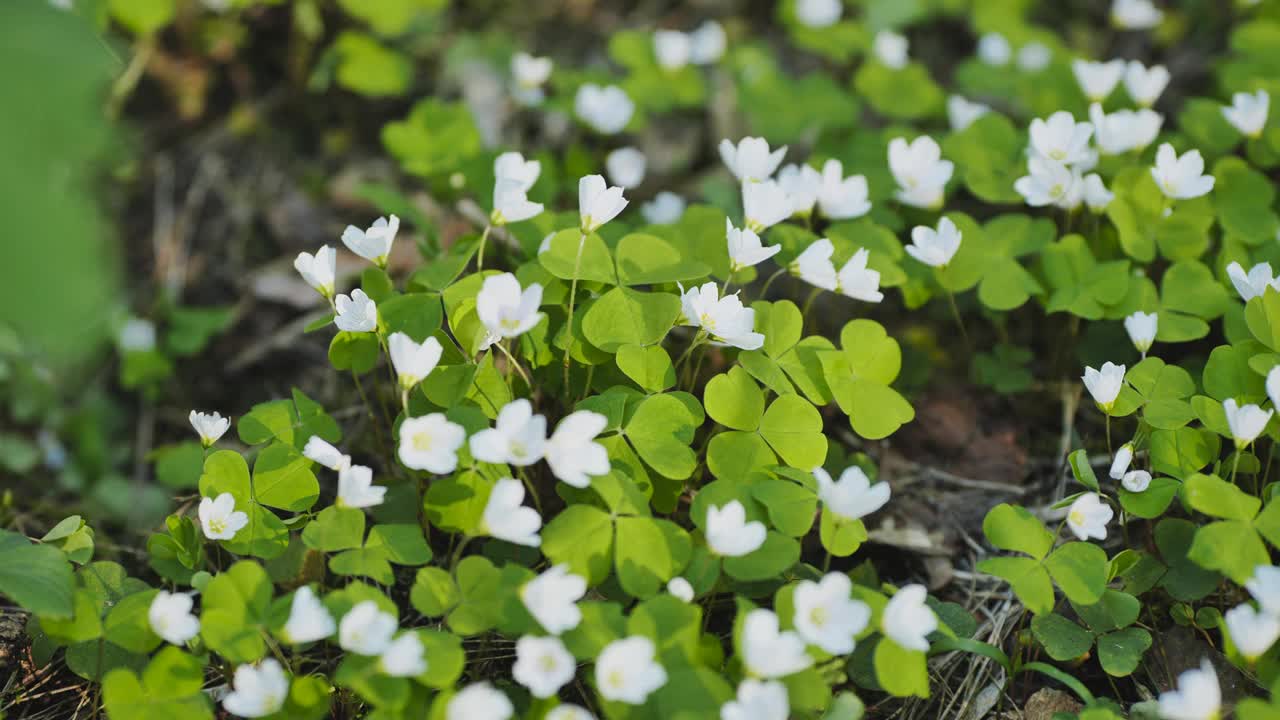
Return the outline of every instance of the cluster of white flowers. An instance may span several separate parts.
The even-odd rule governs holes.
[[[705,65],[717,62],[723,55],[727,46],[727,38],[723,27],[715,20],[706,20],[697,28],[690,32],[666,29],[654,31],[653,44],[655,58],[659,66],[669,71],[676,71],[690,64]]]
[[[1224,622],[1227,634],[1239,653],[1251,663],[1270,649],[1280,637],[1280,567],[1261,565],[1256,567],[1253,577],[1244,584],[1258,607],[1248,603],[1237,606],[1224,614]]]

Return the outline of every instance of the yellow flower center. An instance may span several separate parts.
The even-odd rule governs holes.
[[[216,535],[224,533],[227,528],[225,520],[220,518],[217,518],[208,520],[208,525],[211,533]]]
[[[538,664],[543,671],[549,673],[553,671],[557,668],[557,663],[555,658],[552,655],[548,654],[541,657]]]
[[[1070,511],[1069,518],[1070,523],[1074,525],[1082,525],[1086,523],[1086,518],[1083,512],[1078,510]]]
[[[430,450],[434,441],[429,432],[419,432],[414,435],[412,441],[412,445],[415,450],[425,452]]]
[[[809,619],[812,624],[817,627],[821,627],[824,626],[827,620],[827,613],[824,607],[819,606],[811,609],[809,613]]]
[[[625,677],[623,671],[616,669],[609,672],[606,678],[606,682],[611,688],[621,689],[625,684]]]

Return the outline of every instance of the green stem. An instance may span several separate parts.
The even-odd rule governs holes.
[[[532,384],[529,377],[510,351],[501,343],[495,344],[505,356],[526,384],[527,388],[532,389]]]
[[[468,535],[463,537],[462,541],[457,545],[450,560],[450,574],[456,576],[456,569],[458,564],[465,549],[471,540],[471,536]]]
[[[518,476],[524,484],[528,493],[532,499],[539,516],[543,514],[540,499],[529,476],[524,467],[520,466],[516,466]]]
[[[949,288],[947,291],[947,297],[952,314],[961,334],[967,353],[972,354],[972,349],[963,320],[956,303],[954,294]]]
[[[766,299],[768,290],[776,278],[787,272],[787,268],[780,268],[772,274],[766,281],[759,294],[759,299]]]
[[[1114,455],[1112,447],[1111,430],[1111,417],[1108,411],[1104,413],[1105,421],[1105,428],[1108,451],[1108,455],[1110,456]]]
[[[566,330],[567,334],[566,346],[563,358],[564,374],[564,388],[569,389],[569,370],[571,362],[571,352],[574,343],[573,324],[576,301],[576,292],[580,271],[580,267],[587,235],[582,231],[577,251],[572,278]]]
[[[483,271],[484,255],[487,239],[490,233],[492,226],[491,224],[486,224],[479,241],[477,255],[477,272]]]

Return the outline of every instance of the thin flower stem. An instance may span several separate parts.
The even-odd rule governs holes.
[[[376,440],[385,457],[388,457],[388,466],[394,465],[394,459],[383,437],[372,405],[369,400],[358,375],[353,369],[351,374],[359,395],[365,408],[372,426]]]
[[[466,535],[458,544],[455,549],[450,560],[450,574],[456,576],[456,569],[459,562],[465,549],[473,537]]]
[[[532,384],[529,377],[519,363],[508,349],[501,343],[495,344],[505,356],[524,381],[528,389],[532,390]]]
[[[1237,446],[1233,459],[1231,478],[1231,484],[1235,486],[1240,454],[1243,448]]]
[[[767,279],[760,292],[758,298],[761,299],[767,299],[767,293],[774,280],[786,272],[786,268],[780,268],[772,274]]]
[[[1113,455],[1111,432],[1111,417],[1109,413],[1104,411],[1105,423],[1105,428],[1108,452],[1109,457]]]
[[[961,334],[967,353],[972,354],[972,347],[961,315],[953,293],[949,288],[947,294],[948,301],[952,314]]]
[[[491,224],[486,224],[479,241],[477,256],[477,272],[481,272],[483,270],[484,260],[484,255],[487,239],[490,233],[492,226]]]
[[[805,302],[802,311],[802,330],[808,325],[809,311],[817,296],[822,292],[822,288],[815,287],[810,293]]]
[[[576,299],[576,290],[579,278],[581,261],[587,236],[584,231],[580,235],[579,246],[577,251],[572,279],[566,329],[567,335],[566,347],[563,358],[564,376],[564,388],[569,389],[569,370],[571,362],[571,352],[574,344],[573,327]]]
[[[516,466],[518,475],[525,486],[528,493],[532,499],[536,510],[541,516],[543,512],[540,499],[529,476],[524,467],[520,466]]]
[[[677,360],[674,366],[679,370],[689,357],[695,348],[701,344],[703,336],[703,331],[699,330],[694,339],[686,350]]]

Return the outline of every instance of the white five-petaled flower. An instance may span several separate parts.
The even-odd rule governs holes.
[[[1092,212],[1101,213],[1107,208],[1115,196],[1104,184],[1101,177],[1095,173],[1090,173],[1083,178],[1083,200]]]
[[[1255,297],[1263,296],[1269,286],[1280,290],[1280,287],[1269,263],[1265,262],[1254,265],[1247,273],[1238,262],[1234,261],[1227,266],[1227,275],[1243,301],[1247,303]]]
[[[488,333],[483,346],[487,347],[504,339],[518,337],[536,326],[544,316],[538,309],[542,303],[543,289],[539,283],[532,283],[522,290],[519,280],[510,272],[486,277],[476,297],[476,314]]]
[[[921,584],[910,584],[899,589],[885,606],[881,619],[881,630],[890,639],[902,648],[923,652],[929,649],[928,635],[937,629],[938,621],[936,616],[926,603],[927,589]]]
[[[343,453],[334,446],[318,436],[311,436],[304,447],[303,452],[304,456],[321,465],[335,471],[339,471],[351,465],[351,457]]]
[[[1280,617],[1258,610],[1248,603],[1244,603],[1233,608],[1225,613],[1223,618],[1228,633],[1240,654],[1251,662],[1269,650],[1280,636]]]
[[[749,267],[756,265],[773,256],[782,249],[781,245],[763,246],[758,234],[748,229],[736,229],[730,220],[726,217],[726,238],[731,272],[737,272]]]
[[[823,175],[807,164],[788,164],[780,169],[778,173],[777,182],[791,200],[792,214],[809,215],[815,206],[823,184]]]
[[[743,137],[736,145],[726,138],[720,142],[719,151],[721,158],[732,174],[741,182],[761,182],[770,179],[779,166],[787,150],[787,146],[783,146],[771,152],[768,142],[762,137]]]
[[[367,656],[377,656],[382,654],[390,644],[397,629],[397,622],[395,617],[389,613],[383,612],[374,601],[366,600],[355,605],[341,619],[338,630],[339,644],[344,650]]]
[[[527,197],[527,189],[522,186],[522,181],[508,177],[499,176],[495,181],[493,197],[493,210],[490,215],[490,222],[495,226],[503,226],[509,223],[518,222],[534,217],[542,213],[544,208],[542,204],[529,201]]]
[[[818,496],[828,510],[846,520],[856,520],[879,510],[887,503],[891,495],[891,488],[887,482],[871,483],[864,471],[854,464],[844,470],[835,482],[826,470],[820,467],[813,469],[812,473],[818,483]]]
[[[527,191],[533,187],[540,175],[541,167],[540,160],[526,160],[520,152],[509,151],[498,155],[494,162],[494,178],[499,179],[506,179],[516,182],[521,189]]]
[[[153,599],[148,610],[148,619],[151,630],[158,636],[170,644],[183,646],[198,634],[200,629],[200,621],[191,611],[193,600],[190,595],[183,593],[171,593],[161,589]]]
[[[1106,361],[1099,371],[1091,367],[1086,367],[1082,380],[1096,403],[1104,409],[1109,411],[1113,405],[1123,385],[1126,367]]]
[[[1106,62],[1096,62],[1077,59],[1072,62],[1071,68],[1080,87],[1087,99],[1091,102],[1100,102],[1109,96],[1119,82],[1126,68],[1126,61],[1117,59]]]
[[[1121,110],[1108,114],[1104,112],[1100,104],[1092,103],[1089,109],[1089,116],[1095,131],[1094,136],[1099,152],[1105,155],[1114,155],[1145,148],[1155,140],[1163,124],[1163,115],[1148,108],[1137,110]]]
[[[1089,142],[1094,130],[1092,124],[1088,122],[1077,123],[1071,113],[1066,111],[1057,111],[1046,119],[1036,118],[1030,122],[1030,143],[1033,150],[1045,158],[1064,165],[1072,165],[1085,160],[1089,149]]]
[[[1129,442],[1121,446],[1116,452],[1109,470],[1109,475],[1111,479],[1118,480],[1122,479],[1128,470],[1132,461],[1134,453],[1134,448],[1133,443]]]
[[[222,703],[224,709],[237,716],[248,718],[258,718],[278,712],[283,706],[288,696],[290,683],[289,678],[277,660],[268,657],[255,665],[246,664],[237,667],[234,675],[232,691],[223,698]]]
[[[585,594],[587,587],[586,579],[570,572],[568,564],[559,564],[549,568],[520,588],[519,595],[523,604],[529,612],[548,633],[559,635],[577,627],[582,617],[577,603]]]
[[[828,238],[821,238],[808,246],[792,263],[790,267],[791,272],[810,284],[831,291],[835,291],[839,284],[838,273],[831,259],[835,248]]]
[[[1223,408],[1230,431],[1237,448],[1244,448],[1253,442],[1263,431],[1273,415],[1274,410],[1263,410],[1255,404],[1238,405],[1234,398],[1229,398],[1223,402]]]
[[[899,70],[905,67],[909,61],[909,41],[905,36],[889,30],[880,30],[873,39],[873,53],[882,64],[892,69]]]
[[[721,297],[716,282],[710,281],[701,286],[684,291],[681,285],[682,320],[684,324],[701,328],[715,342],[747,350],[757,349],[763,345],[764,335],[754,331],[755,318],[754,309],[744,307],[737,293]]]
[[[218,412],[206,413],[192,410],[189,415],[189,422],[200,438],[203,446],[208,448],[218,441],[230,427],[230,419],[222,417]]]
[[[335,300],[336,313],[334,321],[339,330],[347,332],[373,332],[377,329],[378,317],[376,305],[362,289],[356,288],[350,295],[338,294]]]
[[[1158,313],[1144,313],[1140,311],[1136,311],[1124,319],[1124,326],[1136,349],[1145,356],[1155,339],[1158,327]]]
[[[716,62],[722,57],[727,46],[727,38],[723,26],[715,20],[706,20],[691,33],[691,48],[690,59],[695,64],[704,65]]]
[[[1014,185],[1016,191],[1023,196],[1027,204],[1033,207],[1042,207],[1050,205],[1063,206],[1071,204],[1075,195],[1074,188],[1077,176],[1066,166],[1043,156],[1034,153],[1028,156],[1028,175],[1018,178]]]
[[[336,505],[340,507],[353,508],[364,508],[376,506],[384,503],[387,487],[372,485],[372,469],[366,466],[358,465],[351,465],[339,470]]]
[[[840,269],[837,275],[837,288],[843,294],[854,299],[876,303],[883,301],[883,294],[879,289],[880,273],[867,267],[870,255],[866,248],[860,248],[854,254]]]
[[[538,512],[533,508],[523,506],[525,489],[520,481],[510,478],[502,478],[496,482],[489,495],[482,516],[482,526],[485,533],[495,538],[519,545],[537,547],[541,544],[541,538],[538,534],[542,524],[542,519]]]
[[[1135,60],[1127,64],[1123,79],[1123,83],[1130,98],[1141,107],[1149,107],[1153,105],[1166,88],[1171,78],[1168,69],[1162,65],[1155,65],[1148,68],[1140,62]]]
[[[647,223],[655,225],[664,225],[678,222],[686,210],[686,202],[683,197],[675,193],[666,190],[658,192],[651,201],[642,204],[641,213]]]
[[[1203,659],[1200,666],[1184,672],[1177,678],[1177,689],[1161,693],[1158,701],[1160,717],[1166,720],[1218,720],[1221,703],[1221,692],[1216,672],[1211,662],[1207,659]]]
[[[445,474],[453,472],[457,465],[457,451],[465,440],[465,428],[448,420],[444,414],[438,412],[419,417],[407,418],[400,424],[398,457],[406,467],[417,470],[423,470],[436,474]]]
[[[638,706],[645,702],[649,695],[666,684],[668,677],[666,671],[656,660],[656,649],[652,640],[643,636],[631,636],[612,642],[602,650],[596,660],[595,675],[597,690],[604,699]]]
[[[446,720],[475,720],[480,717],[489,720],[509,720],[514,714],[514,707],[506,695],[487,682],[481,681],[469,685],[458,692],[449,700],[445,714]]]
[[[936,229],[925,226],[916,226],[912,231],[912,243],[906,246],[907,253],[923,264],[939,268],[946,267],[955,256],[960,247],[962,236],[955,224],[948,217],[942,217]]]
[[[841,0],[796,0],[795,11],[797,20],[808,27],[816,29],[826,28],[838,21],[842,15],[843,9]]]
[[[630,121],[635,109],[634,103],[622,88],[612,85],[602,87],[591,83],[586,83],[579,87],[575,99],[574,107],[576,115],[596,131],[606,135],[618,133],[624,129]]]
[[[1225,119],[1242,134],[1250,138],[1255,138],[1260,135],[1267,122],[1269,111],[1269,93],[1265,90],[1258,90],[1254,94],[1241,92],[1233,94],[1231,105],[1222,107],[1222,113]]]
[[[296,590],[293,597],[288,618],[283,628],[283,633],[287,643],[296,644],[317,641],[331,636],[337,631],[337,626],[332,616],[309,586],[303,585]]]
[[[594,232],[621,213],[629,202],[623,197],[623,187],[609,187],[601,175],[588,175],[579,179],[579,197],[580,229],[585,235]]]
[[[828,653],[835,655],[848,654],[854,650],[856,636],[863,631],[871,617],[871,611],[867,604],[852,598],[852,582],[846,574],[833,572],[826,575],[818,583],[804,579],[796,587],[794,593],[795,613],[793,623],[796,630],[807,643],[818,646]]]
[[[680,31],[663,29],[655,31],[653,37],[653,46],[655,58],[659,66],[667,70],[678,70],[686,66],[691,60],[693,47],[691,35]]]
[[[1163,20],[1163,12],[1156,7],[1150,0],[1113,0],[1111,11],[1111,21],[1118,28],[1125,30],[1137,30],[1154,28]]]
[[[1204,160],[1198,150],[1190,150],[1179,157],[1170,143],[1162,143],[1157,151],[1155,166],[1151,170],[1152,175],[1161,191],[1170,199],[1190,199],[1205,195],[1213,189],[1215,182],[1214,176],[1204,174]]]
[[[528,635],[520,637],[516,644],[516,660],[511,674],[515,680],[528,689],[535,698],[548,698],[554,695],[574,677],[576,666],[575,660],[558,637],[538,637]]]
[[[983,103],[970,101],[959,95],[949,95],[946,107],[948,120],[953,131],[960,131],[966,129],[976,120],[991,111],[991,107]]]
[[[1264,611],[1275,616],[1280,616],[1280,567],[1269,565],[1260,565],[1255,568],[1253,577],[1246,581],[1245,586],[1251,595]]]
[[[415,632],[407,632],[392,640],[379,656],[378,667],[386,674],[393,677],[415,677],[427,671],[428,664],[424,656],[424,648],[420,639]]]
[[[682,577],[675,577],[668,582],[666,588],[668,593],[684,602],[690,602],[695,598],[695,593],[694,589],[689,581]]]
[[[607,450],[594,439],[608,424],[607,416],[592,411],[580,410],[572,413],[561,420],[547,442],[545,449],[546,460],[556,478],[574,487],[585,488],[590,485],[591,477],[608,474],[611,468]]]
[[[1019,48],[1016,58],[1016,64],[1019,69],[1025,72],[1038,72],[1046,68],[1052,60],[1052,50],[1042,43],[1033,41]]]
[[[485,429],[471,436],[469,442],[471,453],[477,460],[490,463],[508,463],[520,466],[532,465],[541,459],[546,441],[546,420],[544,416],[534,414],[530,403],[527,399],[519,398],[505,405],[499,412],[494,428]]]
[[[1102,501],[1098,494],[1090,492],[1080,495],[1070,506],[1066,519],[1066,523],[1068,527],[1078,539],[1083,541],[1092,538],[1100,540],[1105,540],[1107,533],[1107,525],[1114,516],[1114,511],[1109,505]]]
[[[982,35],[979,39],[977,46],[977,56],[984,64],[1000,67],[1007,65],[1012,60],[1012,49],[1007,39],[1000,33],[990,32]]]
[[[894,138],[887,147],[890,169],[899,187],[896,197],[902,203],[916,207],[934,209],[942,204],[945,186],[953,174],[955,164],[941,158],[941,148],[930,136],[920,136],[910,143],[903,138]]]
[[[747,677],[738,685],[736,699],[731,699],[720,707],[720,720],[787,720],[790,711],[788,694],[786,687],[782,682],[774,680],[762,681]]]
[[[332,247],[324,245],[313,255],[306,252],[299,253],[294,262],[294,266],[306,283],[326,298],[331,298],[335,292],[336,274],[336,252]]]
[[[612,150],[606,157],[606,169],[610,181],[625,189],[632,189],[639,186],[643,181],[645,176],[647,163],[644,154],[637,148],[629,146]]]
[[[822,214],[832,220],[850,219],[860,217],[871,210],[871,204],[868,200],[868,185],[865,177],[861,175],[844,176],[842,163],[836,159],[829,159],[824,163],[821,175],[821,183],[818,188],[817,203]]]
[[[349,224],[341,236],[342,242],[355,254],[384,268],[400,226],[399,218],[393,214],[388,217],[379,217],[365,231]]]
[[[235,510],[235,499],[229,492],[224,492],[213,499],[206,497],[202,499],[198,508],[198,515],[201,523],[202,531],[206,538],[213,540],[228,540],[233,539],[237,532],[248,524],[248,515],[244,512]]]
[[[707,543],[715,554],[727,557],[736,557],[746,555],[760,548],[765,541],[767,532],[764,524],[758,521],[747,522],[745,508],[739,500],[733,500],[720,507],[709,505],[707,509],[705,533]]]
[[[402,332],[394,332],[388,339],[389,353],[401,388],[408,391],[428,376],[437,365],[443,352],[443,347],[435,337],[428,337],[421,343],[417,343],[409,336]]]
[[[804,640],[796,631],[780,631],[779,619],[773,611],[766,609],[752,609],[742,621],[741,645],[744,665],[751,676],[767,679],[780,678],[803,670],[813,665],[813,658],[806,653]]]
[[[513,95],[520,104],[528,106],[534,106],[540,104],[544,98],[543,86],[549,78],[553,68],[553,61],[547,57],[537,57],[525,52],[517,52],[511,58],[511,72],[514,83]]]
[[[1152,476],[1148,471],[1137,469],[1125,473],[1121,481],[1122,486],[1127,490],[1131,492],[1138,493],[1144,492],[1149,486],[1152,480]]]

